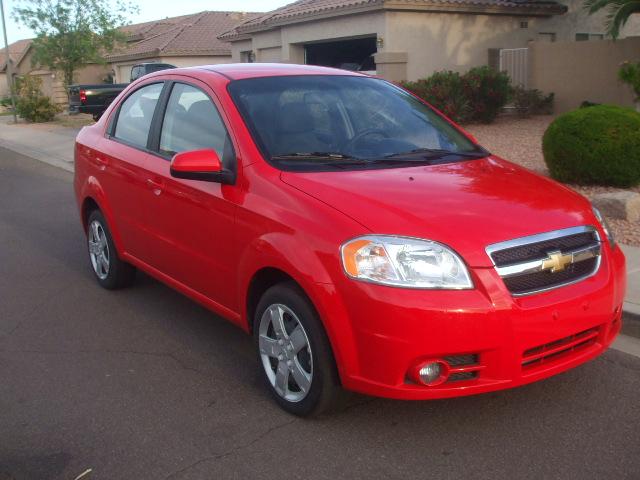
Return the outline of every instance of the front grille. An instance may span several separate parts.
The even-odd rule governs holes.
[[[522,366],[523,370],[531,369],[561,358],[567,358],[588,348],[596,343],[599,332],[599,327],[595,327],[588,330],[545,344],[527,350],[523,353],[522,360]]]
[[[509,291],[516,296],[526,295],[559,287],[585,279],[596,272],[600,263],[600,240],[597,231],[592,227],[577,227],[518,239],[488,246],[487,251]]]
[[[598,258],[591,258],[591,259],[570,265],[563,271],[554,273],[547,271],[543,271],[506,278],[504,278],[504,282],[510,292],[517,295],[525,294],[529,292],[542,290],[575,281],[577,279],[585,277],[591,274],[597,266]]]
[[[594,231],[575,234],[538,242],[521,245],[494,252],[491,253],[492,261],[499,267],[544,258],[549,251],[568,251],[575,250],[586,247],[599,241]]]

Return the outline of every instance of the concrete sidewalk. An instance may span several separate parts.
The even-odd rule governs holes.
[[[13,116],[0,116],[0,145],[14,151],[73,173],[73,150],[75,137],[81,128],[73,128],[52,124],[29,124],[25,123],[13,124]]]
[[[26,124],[22,123],[17,125],[9,124],[13,118],[9,116],[0,117],[0,145],[14,151],[68,171],[73,172],[73,155],[74,139],[81,128],[73,128],[50,124]],[[624,307],[627,318],[633,318],[640,321],[640,248],[624,245],[620,245],[627,258],[628,280],[627,292]]]

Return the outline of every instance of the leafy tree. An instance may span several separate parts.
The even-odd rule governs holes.
[[[75,71],[84,65],[91,63],[104,63],[103,55],[113,50],[119,42],[124,40],[124,34],[117,28],[125,23],[127,14],[136,12],[137,8],[119,0],[115,3],[97,0],[27,0],[13,10],[14,19],[34,31],[37,36],[33,42],[33,63],[64,73],[65,86],[72,85]]]
[[[640,0],[585,0],[585,8],[592,14],[602,10],[607,10],[606,24],[607,32],[614,39],[619,36],[621,30],[629,19],[634,14],[640,14]]]

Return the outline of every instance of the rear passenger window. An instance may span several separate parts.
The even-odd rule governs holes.
[[[173,87],[167,106],[162,128],[160,142],[160,149],[163,154],[171,156],[179,152],[206,149],[214,149],[224,164],[233,155],[233,151],[229,136],[216,107],[209,97],[202,91],[192,86],[176,82]]]
[[[116,125],[114,136],[116,138],[138,147],[146,148],[147,141],[154,112],[161,92],[163,87],[163,83],[157,83],[140,88],[130,95],[121,105]]]

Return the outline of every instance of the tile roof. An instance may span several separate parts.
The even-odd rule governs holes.
[[[15,66],[20,62],[27,51],[32,42],[32,39],[26,39],[22,40],[19,40],[9,45],[9,56]],[[6,51],[3,47],[0,50],[0,72],[4,72],[6,68]]]
[[[267,13],[258,15],[246,20],[230,30],[222,34],[219,38],[228,40],[246,33],[266,29],[272,26],[285,24],[304,20],[310,17],[335,14],[339,15],[343,10],[346,15],[351,11],[390,8],[401,5],[405,8],[413,6],[417,8],[428,6],[445,11],[464,9],[468,11],[496,10],[505,13],[511,12],[520,13],[536,11],[550,14],[563,13],[567,8],[557,1],[551,0],[395,0],[391,1],[385,0],[299,0]]]
[[[255,13],[205,11],[195,14],[187,15],[122,27],[122,31],[128,36],[127,45],[105,56],[108,61],[117,61],[159,56],[192,56],[215,55],[230,55],[230,44],[224,40],[218,39],[219,35],[246,20],[255,17]]]

